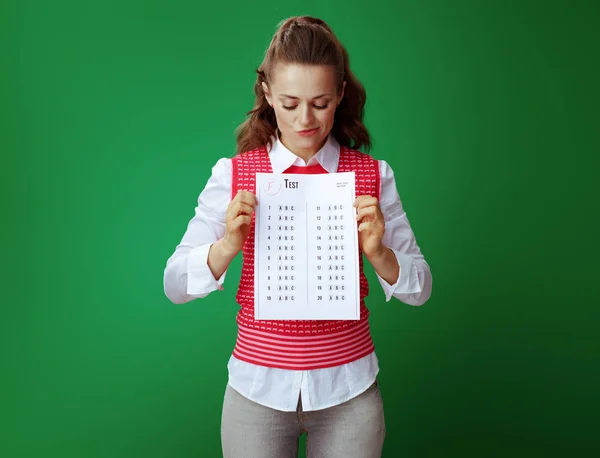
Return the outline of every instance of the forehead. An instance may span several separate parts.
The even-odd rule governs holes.
[[[336,81],[334,68],[330,66],[323,66],[307,65],[291,63],[278,63],[274,68],[271,84],[271,89],[275,94],[283,94],[301,98],[311,98],[317,95],[328,93],[335,94],[336,90]]]

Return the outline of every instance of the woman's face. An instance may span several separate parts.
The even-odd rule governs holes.
[[[343,87],[340,95],[337,91],[336,80],[334,69],[329,66],[320,66],[280,63],[275,66],[270,86],[262,83],[267,100],[274,110],[278,127],[281,133],[280,140],[291,151],[306,161],[320,150],[324,144],[333,126],[335,111],[343,96]]]

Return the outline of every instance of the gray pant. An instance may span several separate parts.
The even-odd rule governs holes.
[[[358,396],[337,406],[317,411],[303,412],[300,403],[296,412],[283,412],[266,407],[249,400],[227,385],[223,406],[221,432],[222,445],[224,458],[297,458],[299,437],[303,432],[307,433],[306,446],[308,458],[380,458],[385,435],[385,426],[382,400],[377,381],[370,388]]]

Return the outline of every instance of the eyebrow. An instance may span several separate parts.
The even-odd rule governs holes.
[[[281,94],[279,98],[287,98],[297,100],[300,98],[293,96],[289,95]],[[326,94],[322,94],[313,98],[313,100],[328,96],[331,96],[331,94],[325,93]]]

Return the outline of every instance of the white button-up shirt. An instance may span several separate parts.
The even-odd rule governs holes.
[[[232,355],[228,363],[229,385],[251,401],[282,411],[295,411],[301,398],[303,411],[319,410],[340,404],[362,393],[374,382],[379,370],[377,357],[375,352],[351,363],[334,367],[314,370],[288,370],[261,366],[238,360]],[[164,273],[164,292],[173,303],[180,304],[204,297],[212,292],[223,288],[226,272],[216,280],[207,265],[208,253],[211,245],[225,235],[226,209],[231,199],[232,185],[232,158],[220,158],[212,169],[212,174],[199,196],[195,214],[174,253],[168,260]],[[423,305],[431,296],[432,280],[430,269],[419,248],[398,194],[392,169],[385,161],[380,160],[380,207],[384,216],[385,230],[382,243],[394,252],[400,268],[400,274],[395,284],[391,285],[376,275],[388,301],[393,297],[409,305]],[[318,163],[331,174],[337,171],[340,149],[339,143],[330,135],[324,146],[307,163],[290,151],[277,138],[269,151],[270,162],[274,173],[281,173],[291,166],[310,166]]]

